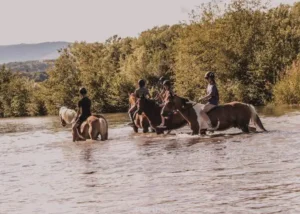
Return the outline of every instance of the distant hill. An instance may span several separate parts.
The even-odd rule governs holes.
[[[0,46],[0,64],[11,62],[17,62],[30,61],[37,60],[56,59],[59,55],[58,51],[59,49],[67,47],[69,43],[67,42],[45,42],[47,43],[31,44],[24,44],[12,45]]]
[[[40,60],[38,61],[34,61],[18,62],[14,62],[6,63],[5,66],[14,72],[45,72],[50,68],[54,66],[55,60]]]
[[[48,78],[46,71],[53,67],[55,63],[55,60],[38,60],[40,61],[35,61],[17,62],[13,62],[7,63],[6,62],[5,67],[10,69],[13,72],[17,72],[23,74],[23,75],[28,77],[31,79],[35,80],[37,82],[41,82]]]

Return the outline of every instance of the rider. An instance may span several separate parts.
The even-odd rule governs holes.
[[[166,78],[162,76],[163,77],[160,77],[158,82],[159,88],[159,89],[158,93],[154,99],[157,101],[159,102],[157,103],[163,103],[164,101],[165,90],[163,84],[165,80],[166,82]]]
[[[165,80],[163,83],[164,90],[162,95],[163,99],[163,104],[161,105],[165,105],[168,100],[168,98],[171,94],[172,97],[174,94],[174,93],[171,86],[171,82],[169,80]],[[162,123],[157,127],[160,128],[166,128],[165,125],[165,118],[163,114],[163,110],[161,113],[161,115]]]
[[[77,115],[75,121],[76,121],[74,126],[73,127],[73,131],[76,135],[77,133],[77,138],[79,138],[79,140],[85,140],[85,138],[81,136],[79,131],[80,129],[81,124],[90,116],[91,116],[91,101],[87,96],[87,92],[86,88],[82,87],[79,91],[81,98],[81,99],[78,103],[78,108]]]
[[[134,94],[137,98],[141,98],[143,96],[150,98],[150,94],[148,89],[145,86],[146,84],[144,80],[142,79],[141,78],[138,82],[139,88],[136,89],[134,93]],[[128,113],[129,113],[130,120],[131,118],[131,123],[128,125],[134,126],[134,117],[136,110],[137,112],[137,107],[138,106],[134,105],[129,109]]]
[[[201,120],[202,122],[202,124],[200,124],[200,129],[204,130],[208,128],[212,128],[212,125],[210,120],[207,114],[212,108],[216,107],[219,103],[219,95],[215,80],[215,76],[213,72],[207,72],[205,75],[205,79],[206,79],[208,83],[207,90],[207,94],[205,97],[201,98],[200,97],[200,101],[208,102],[204,105],[203,109],[200,110],[200,115],[202,116],[203,120]]]

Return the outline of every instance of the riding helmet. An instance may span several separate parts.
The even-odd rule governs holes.
[[[144,87],[146,83],[145,82],[143,79],[141,79],[138,81],[138,85],[141,87]]]
[[[169,80],[165,80],[163,83],[164,86],[169,86],[170,87],[171,86],[171,82]]]
[[[205,75],[205,79],[211,78],[214,79],[215,77],[214,73],[212,72],[207,72]]]
[[[86,95],[87,93],[87,92],[86,88],[82,87],[81,87],[79,91],[80,94],[82,95]]]

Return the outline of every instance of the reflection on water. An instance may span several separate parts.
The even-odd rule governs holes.
[[[281,116],[295,112],[297,113],[299,111],[300,107],[298,106],[280,106],[268,105],[270,106],[261,107],[257,107],[258,111],[264,115],[267,116]]]
[[[233,129],[205,137],[189,136],[190,130],[186,127],[168,135],[157,136],[156,134],[134,134],[131,128],[124,125],[128,122],[127,114],[114,114],[106,115],[110,124],[109,141],[91,141],[76,143],[71,142],[70,128],[62,128],[57,117],[6,119],[0,120],[0,180],[1,186],[0,213],[147,213],[300,213],[300,115],[296,109],[276,109],[264,108],[258,110],[263,114],[262,121],[270,132],[264,133],[241,134],[239,130]]]

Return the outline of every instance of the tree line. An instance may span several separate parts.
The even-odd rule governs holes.
[[[93,102],[93,112],[116,112],[128,110],[128,93],[133,91],[139,78],[145,79],[153,94],[157,88],[157,82],[160,76],[165,76],[171,80],[177,94],[195,100],[205,93],[206,83],[203,75],[208,71],[215,71],[221,102],[239,101],[259,105],[264,105],[271,102],[283,104],[300,104],[300,62],[298,58],[300,51],[300,3],[296,3],[292,6],[288,5],[281,5],[275,8],[270,8],[261,1],[257,0],[236,0],[227,5],[218,4],[213,2],[201,5],[190,14],[191,20],[187,23],[183,23],[170,26],[160,26],[143,32],[136,38],[121,38],[115,35],[102,43],[95,43],[77,42],[60,51],[60,56],[47,72],[47,80],[37,83],[22,74],[12,72],[4,66],[0,69],[0,116],[15,116],[57,114],[58,107],[63,105],[72,108],[76,108],[79,87],[84,86],[88,89],[89,95]]]

